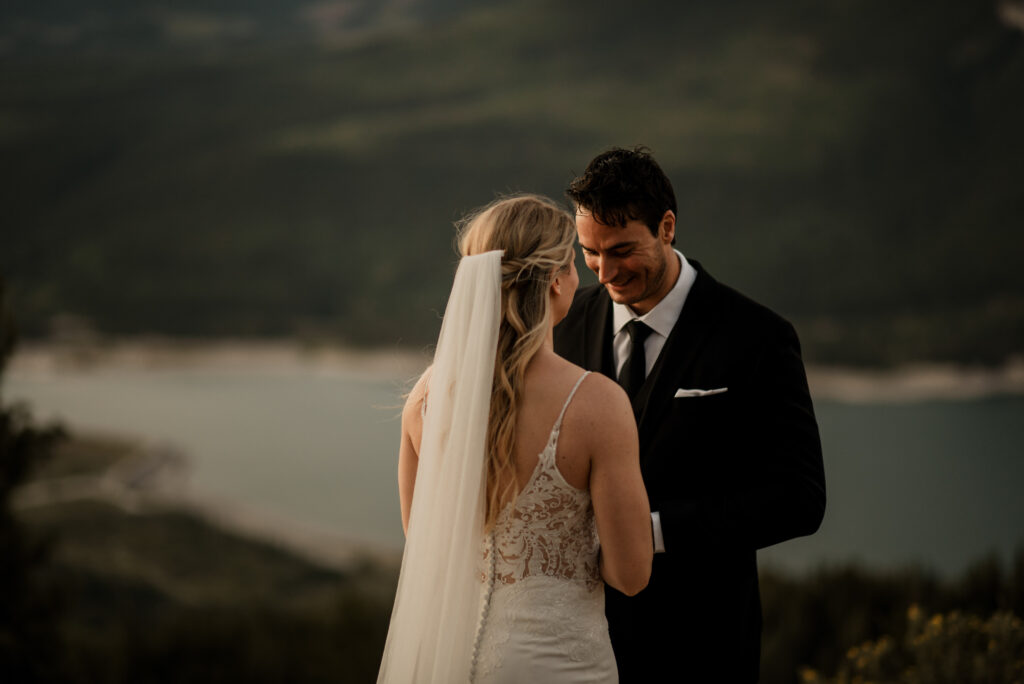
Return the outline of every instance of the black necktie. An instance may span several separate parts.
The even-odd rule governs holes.
[[[625,329],[630,338],[630,354],[619,373],[618,382],[626,391],[631,400],[635,397],[645,380],[646,374],[646,361],[644,347],[644,342],[653,330],[643,322],[633,319],[626,324]]]

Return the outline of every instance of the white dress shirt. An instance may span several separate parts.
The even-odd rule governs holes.
[[[613,358],[617,375],[630,355],[630,336],[625,330],[626,323],[635,319],[644,323],[653,331],[644,341],[645,363],[645,378],[650,373],[679,317],[697,274],[693,267],[678,250],[674,250],[680,262],[680,271],[676,281],[669,293],[646,314],[638,316],[626,305],[613,302]],[[652,510],[651,514],[655,553],[665,551],[659,512]]]
[[[672,289],[646,314],[639,316],[627,305],[612,302],[613,324],[613,357],[617,375],[630,355],[630,338],[624,327],[629,321],[635,319],[646,324],[653,331],[646,339],[644,345],[646,366],[645,377],[650,373],[668,337],[678,320],[690,290],[696,278],[696,271],[693,267],[678,250],[674,250],[680,262],[680,273]]]

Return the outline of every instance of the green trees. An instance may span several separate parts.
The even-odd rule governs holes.
[[[567,181],[603,146],[646,142],[673,179],[680,202],[680,248],[725,281],[781,312],[796,323],[808,358],[816,362],[874,365],[936,360],[997,364],[1021,350],[1024,330],[1024,245],[1019,238],[1024,150],[1024,32],[998,17],[996,0],[894,3],[884,0],[685,3],[647,2],[620,4],[517,2],[459,3],[435,26],[374,26],[372,37],[323,47],[284,0],[250,3],[254,35],[231,40],[239,10],[205,2],[201,15],[178,16],[156,0],[139,0],[130,9],[89,5],[87,20],[76,3],[12,3],[0,25],[5,65],[0,105],[0,199],[6,219],[0,226],[0,269],[8,275],[25,335],[44,336],[68,314],[105,335],[291,336],[361,345],[419,346],[435,340],[452,271],[451,220],[502,191],[525,190],[560,196]],[[197,24],[211,28],[197,43],[180,40],[181,26]]]
[[[996,556],[979,559],[958,578],[940,578],[923,568],[882,571],[851,567],[823,568],[799,577],[769,571],[762,572],[762,595],[764,607],[764,637],[761,674],[764,684],[846,684],[874,682],[878,684],[956,684],[1021,682],[1024,675],[1024,581],[1024,546],[1006,563]]]
[[[996,612],[988,620],[956,611],[928,616],[915,604],[908,609],[906,634],[901,638],[887,635],[850,648],[835,677],[826,678],[814,670],[804,669],[801,674],[803,684],[853,684],[859,682],[874,682],[878,684],[971,684],[1012,683],[1024,681],[1024,623],[1011,612]]]

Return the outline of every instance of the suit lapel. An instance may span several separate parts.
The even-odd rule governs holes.
[[[652,427],[657,425],[670,406],[675,394],[685,376],[692,373],[697,356],[705,345],[714,327],[716,309],[714,305],[718,284],[696,261],[690,261],[698,273],[681,313],[644,385],[634,400],[634,409],[641,438],[641,456],[645,449],[645,437],[655,434]]]
[[[600,372],[615,380],[614,365],[612,354],[611,321],[611,300],[602,286],[599,293],[588,302],[585,318],[587,322],[585,333],[586,338],[584,343],[585,353],[584,367],[588,370]]]

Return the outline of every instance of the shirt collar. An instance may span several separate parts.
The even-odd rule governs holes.
[[[637,319],[644,323],[661,336],[667,338],[676,324],[697,274],[695,269],[678,250],[673,250],[679,259],[681,268],[673,288],[649,312],[639,317],[626,305],[613,302],[613,336],[618,334],[630,320]]]

